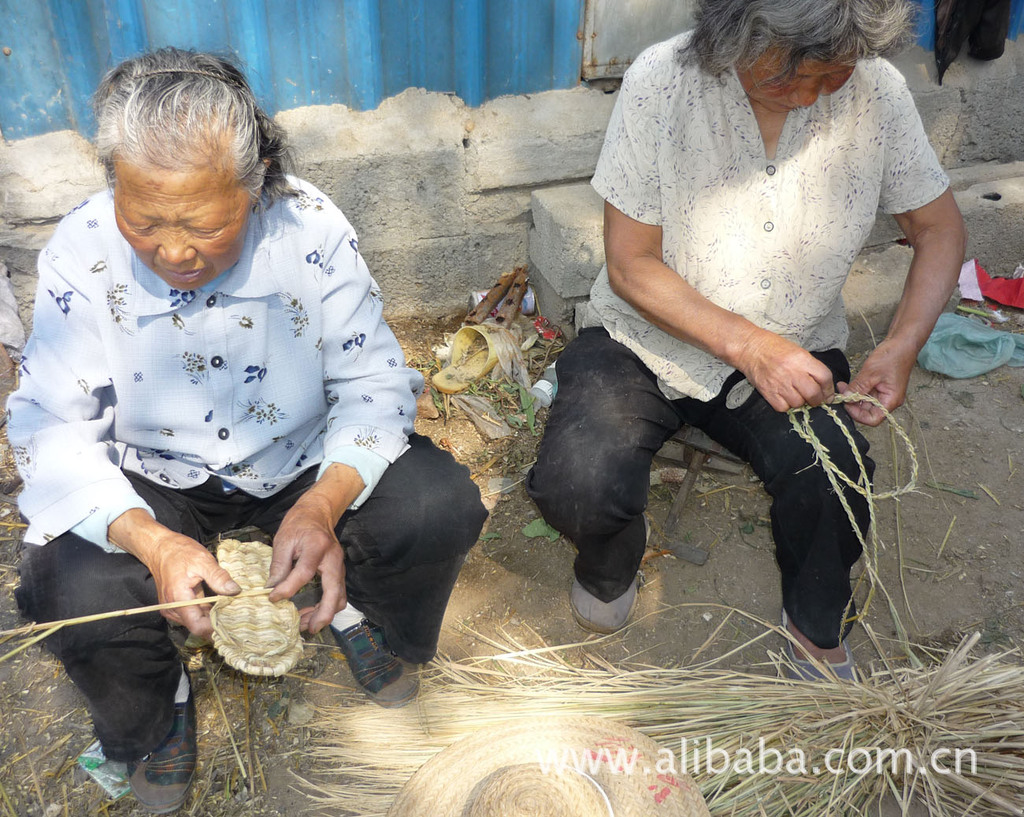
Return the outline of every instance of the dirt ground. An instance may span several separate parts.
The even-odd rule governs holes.
[[[917,369],[910,383],[908,406],[896,414],[915,444],[921,468],[916,492],[878,506],[879,570],[912,642],[954,646],[966,632],[982,632],[982,650],[1017,648],[1024,644],[1024,558],[1020,550],[1024,521],[1024,370],[1003,367],[982,377],[959,381]],[[637,624],[593,649],[606,659],[671,666],[722,653],[758,634],[762,626],[730,611],[733,607],[772,623],[778,619],[780,596],[764,490],[748,471],[733,475],[705,469],[689,498],[681,529],[687,541],[711,550],[707,563],[700,567],[663,552],[662,525],[676,487],[668,484],[652,487],[649,512],[655,531],[644,567]],[[546,412],[542,409],[531,431],[529,417],[517,416],[515,391],[494,386],[481,390],[520,426],[510,438],[486,441],[461,411],[443,404],[436,420],[421,416],[416,427],[467,465],[492,510],[480,540],[470,555],[450,603],[440,650],[455,657],[492,650],[481,638],[509,635],[529,644],[577,642],[584,636],[572,620],[567,599],[574,548],[564,539],[529,538],[522,529],[539,515],[521,485],[536,451]],[[311,773],[309,747],[317,736],[318,707],[357,696],[341,655],[321,637],[309,637],[302,662],[283,679],[249,678],[227,667],[209,648],[185,649],[198,692],[200,765],[192,795],[181,813],[219,817],[318,813],[297,778]],[[55,661],[36,644],[10,656],[25,640],[22,636],[0,643],[0,816],[109,815],[123,817],[143,814],[130,795],[114,802],[77,767],[76,758],[94,739],[83,701]],[[20,532],[14,492],[0,497],[0,630],[22,625],[14,604]],[[431,348],[458,325],[458,316],[444,320],[392,322],[412,364],[429,373],[434,363]],[[887,426],[867,431],[878,466],[878,490],[907,481],[909,462]],[[731,655],[728,667],[774,673],[765,652],[781,645],[772,639]],[[885,639],[896,635],[886,604],[876,601],[868,613],[869,624]],[[529,354],[533,375],[559,352],[559,344],[539,341]],[[871,662],[874,652],[859,629],[851,641],[862,665]]]

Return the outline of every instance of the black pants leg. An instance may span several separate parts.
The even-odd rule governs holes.
[[[339,525],[339,539],[345,550],[346,588],[351,603],[384,629],[390,646],[398,655],[414,663],[423,663],[433,658],[448,600],[467,553],[477,539],[487,516],[477,488],[469,478],[468,469],[457,463],[449,453],[435,447],[428,438],[415,435],[410,438],[410,449],[389,467],[368,500],[357,511],[346,513]]]
[[[388,468],[369,500],[357,511],[345,513],[336,531],[346,551],[346,587],[353,604],[383,625],[393,648],[405,659],[418,663],[433,657],[446,604],[464,559],[487,515],[466,469],[424,437],[412,436],[409,450]],[[127,761],[142,756],[160,742],[169,730],[180,662],[163,617],[157,614],[66,627],[46,641],[87,699],[95,727],[108,758]],[[69,532],[42,547],[25,548],[17,597],[22,613],[38,622],[157,603],[154,581],[144,565],[128,553],[109,554]],[[316,479],[314,469],[273,497],[259,500],[240,492],[225,495],[216,479],[190,490],[177,491],[130,476],[161,522],[201,541],[233,528],[255,524],[273,534],[296,498]]]
[[[67,626],[46,640],[46,647],[63,662],[66,672],[85,697],[97,735],[108,758],[121,761],[138,759],[159,744],[170,730],[173,713],[173,697],[180,675],[181,661],[176,647],[169,638],[167,621],[157,613]],[[157,603],[153,580],[144,564],[127,553],[111,554],[70,532],[41,547],[27,546],[22,558],[17,600],[24,615],[40,623]]]
[[[651,461],[666,439],[678,430],[682,422],[673,406],[658,389],[656,378],[630,350],[611,339],[603,329],[585,329],[566,348],[557,362],[558,388],[535,464],[527,477],[526,488],[549,524],[567,536],[577,547],[574,573],[584,588],[606,603],[618,597],[629,587],[641,562],[645,546],[645,528],[642,514],[647,504]]]
[[[550,524],[568,536],[577,547],[576,576],[586,589],[606,602],[625,592],[636,571],[644,550],[642,514],[647,501],[651,460],[664,441],[684,423],[700,428],[731,451],[749,461],[772,497],[772,527],[782,578],[783,603],[795,624],[819,647],[838,646],[842,613],[850,599],[849,571],[861,554],[858,538],[821,468],[813,467],[813,450],[794,433],[787,414],[774,411],[756,391],[736,409],[726,408],[727,393],[744,378],[738,372],[731,376],[718,396],[706,402],[693,399],[669,400],[659,390],[654,376],[634,354],[598,328],[581,332],[558,360],[559,390],[527,489]],[[832,453],[834,462],[854,480],[859,474],[849,444],[822,408],[812,411],[812,427]],[[849,367],[841,352],[834,350],[815,355],[832,370],[835,380],[849,380]],[[851,431],[871,477],[874,465],[866,455],[868,444],[844,410],[836,410]],[[867,529],[867,508],[864,499],[848,489],[847,495],[860,531]]]
[[[843,493],[856,521],[856,530],[822,468],[816,465],[814,451],[794,432],[788,414],[777,412],[756,392],[733,411],[722,406],[705,417],[701,411],[692,423],[749,463],[772,499],[770,516],[777,561],[780,568],[783,605],[793,622],[813,643],[822,648],[834,648],[850,628],[842,622],[851,600],[850,571],[863,552],[856,532],[867,533],[869,522],[867,501],[854,490],[844,487]],[[833,463],[854,482],[861,476],[851,446],[833,419],[821,408],[810,411],[811,429],[829,451]],[[855,441],[870,481],[875,465],[867,455],[868,444],[842,405],[834,410]],[[834,382],[850,382],[849,364],[839,349],[815,354],[833,373]]]

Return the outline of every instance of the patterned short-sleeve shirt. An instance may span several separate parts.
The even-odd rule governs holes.
[[[928,141],[905,81],[892,65],[881,59],[860,60],[850,80],[839,91],[788,113],[774,157],[768,160],[753,110],[734,70],[714,77],[676,58],[688,33],[647,49],[628,70],[610,122],[592,185],[605,200],[632,219],[663,228],[663,261],[709,300],[813,351],[844,347],[849,333],[840,292],[855,258],[869,234],[879,207],[889,213],[905,212],[928,204],[944,192],[949,183]],[[654,327],[611,290],[605,268],[592,287],[591,308],[612,337],[632,349],[658,377],[662,388],[669,397],[713,398],[733,369],[717,358]]]

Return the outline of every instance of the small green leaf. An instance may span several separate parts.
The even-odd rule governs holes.
[[[536,435],[534,397],[521,385],[518,386],[520,402],[525,414],[526,422],[531,434]]]
[[[747,522],[740,527],[740,533],[748,535],[754,533],[754,526],[752,522]]]
[[[945,482],[931,481],[926,481],[926,486],[942,491],[954,494],[965,498],[978,499],[979,495],[972,490],[960,488]]]
[[[501,533],[496,531],[489,531],[491,532],[482,533],[478,538],[483,541],[499,539],[501,538]]]
[[[546,537],[551,541],[557,540],[560,535],[558,531],[553,528],[542,518],[537,518],[522,528],[522,532],[527,538]]]

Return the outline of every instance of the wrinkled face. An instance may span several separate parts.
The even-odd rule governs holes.
[[[139,167],[118,161],[115,165],[114,203],[117,226],[142,262],[172,288],[182,290],[196,289],[215,279],[237,262],[243,249],[248,219],[254,201],[248,191],[241,187],[231,170],[206,168],[172,171]]]
[[[829,95],[837,91],[850,79],[855,67],[854,62],[826,62],[807,60],[800,63],[795,75],[776,79],[782,67],[778,54],[770,50],[764,54],[747,70],[737,70],[737,75],[752,104],[772,113],[784,113],[797,108],[812,106],[821,94]]]

